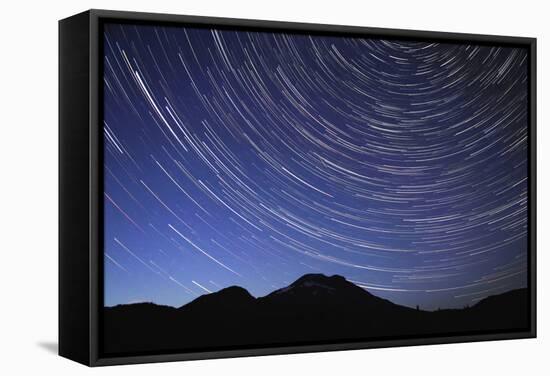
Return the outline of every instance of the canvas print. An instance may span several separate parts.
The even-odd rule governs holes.
[[[528,50],[520,47],[283,31],[185,25],[105,22],[102,35],[103,213],[103,279],[100,346],[106,356],[304,345],[520,331],[529,328],[528,261]]]

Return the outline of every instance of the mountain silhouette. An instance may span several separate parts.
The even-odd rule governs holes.
[[[203,312],[209,310],[220,312],[235,311],[240,311],[245,308],[252,308],[256,301],[256,299],[244,288],[236,286],[231,286],[220,291],[200,296],[186,305],[179,308],[178,311],[183,312]]]
[[[462,309],[446,309],[435,311],[424,311],[398,305],[376,296],[338,275],[306,274],[285,288],[279,289],[263,297],[255,298],[245,288],[233,286],[202,296],[179,308],[146,303],[127,304],[104,308],[102,345],[104,354],[119,355],[127,353],[142,353],[210,350],[240,347],[262,347],[290,344],[306,344],[360,341],[412,336],[430,336],[460,334],[479,332],[525,330],[529,323],[527,289],[520,289],[485,298],[473,306]]]
[[[306,274],[287,287],[275,291],[264,297],[259,299],[260,301],[278,304],[296,304],[300,305],[317,304],[321,301],[325,304],[351,304],[356,303],[361,304],[372,303],[383,300],[374,296],[362,288],[348,281],[343,276],[335,275],[328,277],[322,274]]]

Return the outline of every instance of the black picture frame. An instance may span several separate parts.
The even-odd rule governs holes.
[[[434,344],[528,338],[536,337],[536,39],[532,38],[359,27],[190,16],[99,10],[90,10],[59,21],[59,355],[90,366],[263,355]],[[102,231],[103,206],[102,147],[102,132],[98,124],[102,111],[102,100],[100,87],[102,74],[102,24],[107,21],[169,25],[168,24],[269,31],[288,31],[312,34],[324,34],[371,37],[382,37],[388,39],[435,41],[451,43],[472,43],[487,45],[520,46],[528,50],[529,67],[528,192],[529,197],[528,214],[529,231],[528,238],[528,283],[530,303],[530,328],[522,331],[395,339],[380,341],[294,345],[264,348],[246,348],[188,353],[167,353],[106,357],[101,353],[100,339],[101,315],[99,310],[103,308]]]

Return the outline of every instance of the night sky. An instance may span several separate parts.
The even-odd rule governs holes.
[[[232,285],[240,285],[260,297],[308,273],[340,274],[374,294],[400,304],[430,309],[470,305],[485,297],[527,285],[527,186],[528,63],[526,50],[516,48],[242,31],[107,24],[104,30],[104,109],[105,305],[147,301],[179,307],[198,296]]]

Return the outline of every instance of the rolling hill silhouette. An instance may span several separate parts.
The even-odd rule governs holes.
[[[423,336],[526,329],[529,323],[527,289],[520,289],[483,299],[473,306],[462,309],[449,309],[434,311],[424,311],[398,305],[374,295],[338,275],[328,277],[321,274],[306,274],[290,285],[259,298],[255,298],[244,288],[233,286],[202,296],[179,308],[158,305],[151,303],[137,303],[104,308],[103,321],[103,353],[108,354],[119,354],[141,352],[198,351],[202,349],[269,346],[289,344],[303,344],[344,341],[359,341],[411,336]]]

